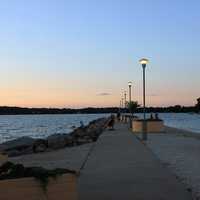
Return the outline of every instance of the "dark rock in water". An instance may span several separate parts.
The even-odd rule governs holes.
[[[32,147],[35,141],[35,139],[28,137],[22,137],[20,138],[19,138],[15,140],[9,141],[2,144],[0,144],[0,151],[7,154],[9,156],[18,156],[24,154],[32,153],[33,152]]]
[[[48,146],[48,148],[53,149],[58,149],[63,148],[67,146],[73,146],[74,142],[73,137],[71,135],[67,134],[54,134],[56,135],[52,135],[47,138]]]
[[[66,147],[67,146],[73,146],[74,144],[74,137],[73,136],[68,134],[68,135],[65,136]]]
[[[63,138],[61,134],[54,134],[56,135],[52,135],[47,138],[48,146],[50,149],[57,149],[65,147],[65,141],[64,136]]]
[[[78,128],[73,131],[73,136],[76,138],[83,137],[84,136],[86,131],[86,127],[84,128]]]
[[[35,139],[28,137],[23,137],[10,141],[0,144],[0,151],[4,151],[13,149],[17,149],[21,150],[19,149],[22,148],[29,147],[33,145],[35,141]]]
[[[63,148],[68,146],[79,145],[92,142],[95,142],[106,127],[106,126],[108,122],[109,118],[100,118],[102,119],[95,120],[89,123],[87,126],[83,127],[76,128],[72,133],[68,134],[55,134],[50,136],[45,139],[35,139],[28,137],[22,137],[15,140],[9,141],[2,144],[0,144],[0,152],[7,154],[9,156],[17,156],[25,154],[36,153],[44,152],[48,150],[54,150]]]
[[[46,140],[42,139],[38,139],[34,142],[33,147],[33,152],[36,153],[45,152],[47,150],[48,146],[48,144]]]
[[[75,139],[75,143],[78,145],[85,144],[85,143],[94,142],[98,139],[99,135],[103,132],[104,129],[108,119],[107,118],[103,118],[101,119],[95,120],[89,123],[86,127],[82,128],[79,128],[75,130],[70,134],[73,135]]]
[[[4,152],[8,155],[8,157],[20,156],[21,155],[29,154],[33,153],[33,149],[32,146],[27,146],[29,147],[23,147],[25,148],[20,147],[15,149],[10,149]]]

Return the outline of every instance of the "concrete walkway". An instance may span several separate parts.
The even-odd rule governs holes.
[[[183,185],[177,181],[177,179],[163,166],[161,164],[150,150],[139,141],[128,129],[127,125],[117,124],[115,131],[105,131],[99,139],[92,151],[84,168],[81,172],[81,174],[78,185],[79,200],[191,200],[191,194],[187,192]]]

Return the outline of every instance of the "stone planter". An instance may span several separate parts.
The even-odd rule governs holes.
[[[164,132],[164,124],[163,120],[146,120],[147,132],[150,133],[159,133]],[[144,120],[133,120],[132,123],[132,131],[135,133],[141,133],[143,129],[143,124]]]
[[[49,182],[47,187],[47,191],[44,191],[42,187],[40,182],[34,178],[21,178],[17,179],[1,180],[0,183],[0,199],[3,200],[15,200],[13,199],[22,200],[73,200],[77,200],[77,176],[73,174],[65,174],[61,176],[60,176],[55,179],[49,178]]]

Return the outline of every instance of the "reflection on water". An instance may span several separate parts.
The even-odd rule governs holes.
[[[89,122],[93,120],[101,117],[108,116],[108,114],[79,114],[75,115],[73,114],[69,115],[65,114],[67,115],[4,115],[0,116],[0,143],[10,140],[15,139],[22,136],[28,136],[36,138],[41,138],[46,137],[53,134],[60,133],[68,133],[72,131],[72,127],[74,126],[76,127],[80,125],[80,120],[81,122],[82,120],[85,125],[89,123]]]

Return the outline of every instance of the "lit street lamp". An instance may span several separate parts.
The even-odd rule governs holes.
[[[139,60],[139,61],[142,66],[143,70],[143,121],[144,119],[143,124],[143,133],[142,138],[143,140],[147,140],[147,131],[146,116],[146,98],[145,100],[146,96],[146,93],[145,88],[146,90],[145,85],[145,71],[147,63],[149,62],[148,59],[143,58]]]

